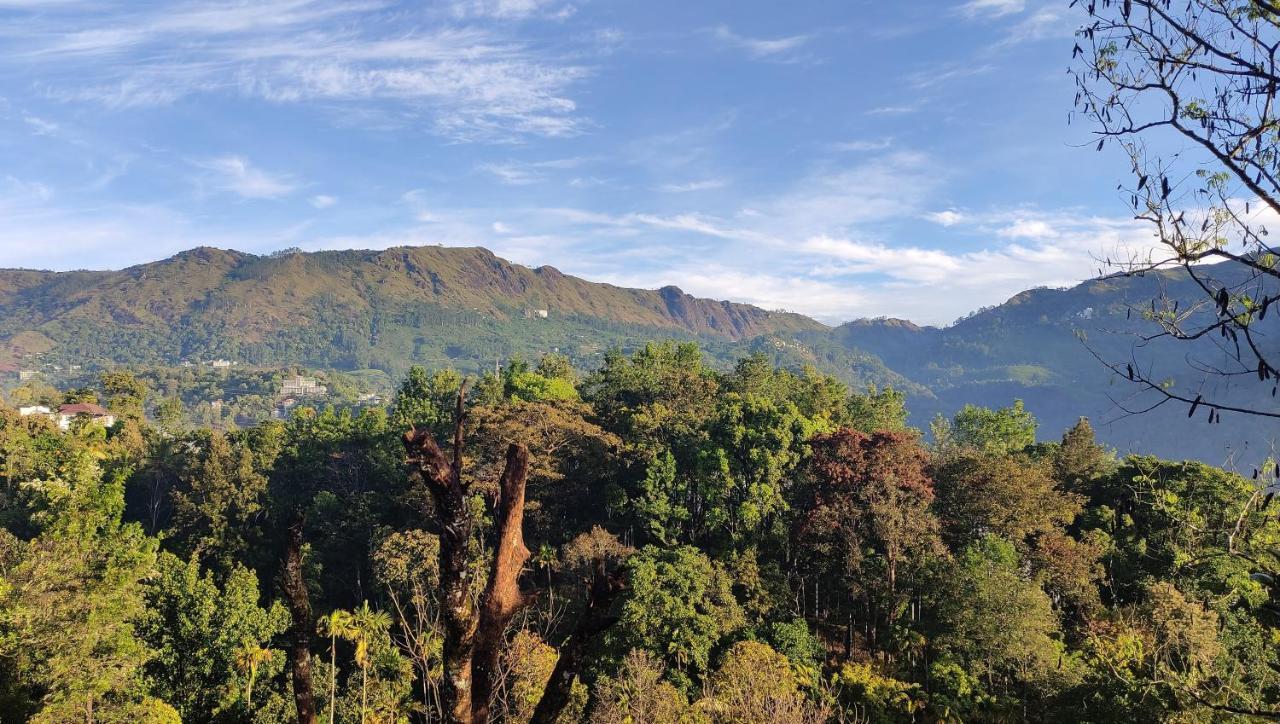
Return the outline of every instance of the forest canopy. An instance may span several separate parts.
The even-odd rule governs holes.
[[[110,428],[82,419],[65,432],[40,416],[0,408],[0,721],[280,722],[573,721],[613,722],[1208,721],[1273,718],[1280,707],[1275,581],[1280,530],[1265,482],[1198,463],[1116,455],[1098,444],[1086,419],[1065,431],[1043,431],[1018,401],[998,410],[968,407],[935,424],[931,440],[906,424],[901,394],[891,389],[852,390],[813,369],[786,370],[757,355],[719,373],[693,344],[661,343],[607,356],[601,368],[583,376],[555,355],[469,381],[451,370],[411,369],[388,409],[298,409],[289,419],[228,431],[158,424],[143,413],[147,387],[123,372],[103,377],[93,394],[118,415]],[[461,655],[472,699],[459,707]]]

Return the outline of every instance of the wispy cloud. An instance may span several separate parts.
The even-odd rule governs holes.
[[[907,104],[876,106],[864,112],[865,115],[872,116],[879,116],[902,115],[918,112],[921,108],[919,104]]]
[[[153,11],[124,9],[71,14],[17,13],[0,30],[0,66],[22,67],[49,96],[69,102],[92,102],[116,109],[169,104],[191,95],[208,94],[251,96],[282,104],[322,101],[348,107],[352,114],[370,114],[385,106],[383,115],[425,125],[436,133],[458,140],[507,141],[526,136],[564,136],[580,132],[585,122],[569,92],[588,72],[586,68],[492,28],[459,27],[433,20],[425,9],[419,17],[378,13],[386,4],[369,0],[336,4],[312,0],[265,0],[253,4],[197,2]],[[539,0],[480,0],[457,4],[469,15],[520,17],[543,11],[548,4]]]
[[[312,196],[308,200],[309,204],[317,209],[325,209],[334,206],[339,200],[335,197],[330,195],[320,194]]]
[[[958,7],[962,14],[971,17],[1000,17],[1018,13],[1024,10],[1026,4],[1025,0],[969,0]]]
[[[549,173],[556,170],[572,169],[581,166],[587,159],[574,157],[574,158],[555,159],[532,162],[508,161],[504,162],[491,162],[479,164],[476,169],[496,177],[501,183],[509,185],[529,185],[543,182],[549,177]]]
[[[461,18],[482,17],[502,19],[526,19],[532,17],[540,17],[554,19],[565,19],[576,11],[575,5],[557,0],[453,0],[449,5],[450,13]]]
[[[207,176],[210,182],[216,187],[248,199],[275,199],[290,195],[299,187],[289,176],[271,174],[253,166],[246,157],[234,155],[229,155],[196,162],[197,165],[209,172]]]
[[[853,141],[839,142],[831,144],[832,150],[847,152],[865,152],[880,151],[888,149],[893,144],[893,139],[889,138],[881,138],[879,139],[865,139]]]
[[[679,183],[668,183],[659,185],[657,190],[667,193],[688,193],[709,190],[719,189],[725,187],[727,183],[724,179],[713,178]]]
[[[714,36],[723,43],[729,46],[745,50],[751,55],[758,58],[776,58],[790,53],[800,48],[812,40],[813,34],[804,34],[773,38],[756,38],[740,35],[734,32],[727,26],[722,25],[714,29]]]

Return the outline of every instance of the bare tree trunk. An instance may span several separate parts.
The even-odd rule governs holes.
[[[554,724],[569,701],[573,685],[592,639],[615,622],[617,618],[609,613],[614,599],[625,586],[620,577],[611,577],[606,573],[604,560],[596,558],[593,562],[593,572],[587,605],[571,636],[561,648],[557,662],[529,724]]]
[[[492,558],[489,579],[480,611],[473,605],[469,558],[469,548],[474,522],[468,503],[469,489],[462,481],[461,471],[464,434],[464,390],[457,399],[452,460],[446,457],[428,431],[411,430],[403,437],[411,469],[421,478],[435,501],[440,523],[440,583],[443,595],[443,657],[444,677],[441,694],[445,720],[451,724],[486,722],[507,624],[512,616],[533,599],[520,592],[518,578],[530,554],[523,542],[522,525],[529,456],[524,445],[510,445],[502,477],[497,526],[497,544]]]
[[[499,674],[499,660],[504,645],[507,626],[513,616],[532,602],[537,596],[520,592],[518,578],[531,553],[524,543],[522,531],[526,484],[529,466],[529,453],[523,445],[511,444],[508,449],[500,484],[500,498],[495,522],[498,533],[490,576],[482,602],[475,642],[475,657],[473,663],[475,690],[473,701],[473,723],[482,724],[488,721],[492,697]]]
[[[316,720],[314,696],[312,684],[310,648],[312,611],[302,569],[303,522],[300,517],[290,528],[281,580],[281,586],[285,594],[292,617],[292,638],[288,652],[291,666],[295,702],[298,724],[314,724]]]

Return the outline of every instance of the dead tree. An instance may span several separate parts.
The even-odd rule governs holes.
[[[476,606],[471,571],[471,545],[475,524],[468,502],[472,491],[462,477],[462,453],[464,446],[464,390],[457,397],[452,455],[447,457],[428,431],[410,430],[403,438],[410,470],[427,488],[436,505],[440,535],[439,562],[444,627],[442,709],[449,724],[487,724],[500,671],[500,659],[506,644],[506,631],[513,617],[536,600],[538,594],[522,590],[519,578],[530,555],[522,534],[526,484],[529,472],[529,452],[524,445],[510,444],[499,483],[495,520],[495,545],[488,566],[488,582]],[[622,586],[619,578],[606,576],[602,560],[593,579],[587,607],[571,639],[562,647],[555,671],[538,705],[534,721],[554,722],[568,701],[568,693],[587,650],[589,641],[613,621],[608,612],[611,602]]]
[[[529,455],[524,445],[512,444],[507,451],[506,465],[501,477],[497,520],[497,541],[489,572],[489,580],[477,609],[474,601],[472,576],[469,569],[474,520],[469,506],[470,486],[462,480],[464,395],[458,394],[452,456],[448,458],[428,432],[412,430],[403,436],[411,472],[422,480],[436,504],[440,531],[439,560],[444,622],[442,702],[446,720],[452,724],[468,724],[488,721],[490,702],[508,623],[515,614],[531,603],[534,597],[520,590],[519,575],[530,554],[523,541],[522,524]]]

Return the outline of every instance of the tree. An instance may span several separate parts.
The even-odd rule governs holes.
[[[1094,481],[1112,470],[1115,465],[1114,454],[1096,442],[1095,434],[1087,418],[1082,417],[1063,436],[1061,443],[1054,452],[1052,460],[1054,478],[1066,491],[1085,494],[1089,493]]]
[[[147,612],[138,625],[139,635],[156,654],[146,665],[146,677],[155,693],[175,707],[186,722],[208,722],[220,717],[240,715],[253,711],[251,700],[254,685],[244,681],[245,670],[236,663],[239,651],[249,645],[255,650],[269,650],[272,640],[289,628],[289,614],[278,600],[266,608],[259,606],[259,583],[256,574],[236,563],[220,583],[210,571],[203,571],[196,558],[185,561],[168,552],[159,554],[157,576],[148,582],[145,595]],[[259,657],[258,664],[275,662],[271,659]],[[259,675],[256,667],[253,671],[256,684]]]
[[[1053,476],[1051,462],[1004,454],[961,452],[953,459],[943,462],[936,474],[939,513],[954,547],[959,549],[989,533],[1002,537],[1025,551],[1039,535],[1060,530],[1071,524],[1082,509],[1083,497],[1061,490]]]
[[[29,721],[47,724],[69,721],[110,721],[149,716],[164,722],[178,721],[173,708],[154,699],[143,684],[142,669],[155,653],[138,636],[137,625],[145,614],[144,584],[156,566],[157,541],[144,535],[139,525],[123,523],[123,481],[119,475],[104,477],[86,451],[65,460],[65,477],[33,483],[33,519],[40,528],[38,535],[23,547],[17,561],[9,561],[0,583],[0,620],[4,621],[6,634],[0,641],[0,652],[15,662],[22,678],[43,693]]]
[[[761,642],[743,641],[733,645],[725,655],[723,663],[710,678],[710,699],[698,702],[697,706],[710,714],[710,721],[739,724],[755,723],[802,724],[815,724],[826,721],[830,712],[822,711],[809,703],[800,691],[795,675],[787,658]]]
[[[637,649],[629,652],[623,659],[615,675],[600,680],[596,687],[596,702],[591,712],[591,724],[628,724],[632,722],[679,722],[688,707],[688,700],[681,691],[664,679],[665,667],[659,657],[647,651]]]
[[[197,461],[179,476],[179,484],[173,492],[173,530],[182,550],[204,561],[212,562],[223,568],[229,568],[232,561],[246,552],[267,493],[268,481],[255,467],[252,452],[245,446],[235,444],[226,434],[211,432],[205,439]]]
[[[835,609],[846,617],[846,652],[852,645],[854,614],[847,595],[859,600],[864,607],[868,644],[874,649],[883,646],[881,625],[892,626],[899,616],[903,593],[911,589],[900,582],[900,573],[917,567],[942,552],[937,518],[930,509],[934,496],[934,483],[926,471],[927,458],[916,437],[907,433],[876,433],[870,436],[847,428],[811,439],[813,453],[808,470],[809,484],[797,524],[795,541],[806,571],[827,579],[831,590],[840,592]],[[815,592],[813,606],[816,614],[820,603]]]
[[[368,707],[368,672],[373,663],[371,648],[375,641],[386,636],[391,624],[391,618],[386,612],[370,609],[366,600],[359,609],[349,615],[350,625],[347,631],[347,636],[355,645],[355,661],[361,674],[360,723],[366,722]]]
[[[374,552],[374,570],[398,619],[395,640],[416,667],[421,687],[421,706],[435,718],[442,716],[439,691],[442,675],[442,633],[438,615],[440,608],[439,583],[439,537],[423,530],[411,529],[406,531],[388,533],[379,541]]]
[[[1174,401],[1205,412],[1213,422],[1225,411],[1280,418],[1274,396],[1234,389],[1255,379],[1265,393],[1276,386],[1276,348],[1265,341],[1274,334],[1276,316],[1266,319],[1269,308],[1280,299],[1280,273],[1274,248],[1267,240],[1266,218],[1280,211],[1280,112],[1275,103],[1280,77],[1274,66],[1280,34],[1280,7],[1269,0],[1128,0],[1079,3],[1086,15],[1073,50],[1077,113],[1092,122],[1100,151],[1110,142],[1126,154],[1133,180],[1121,189],[1136,218],[1151,225],[1156,249],[1109,261],[1121,277],[1157,277],[1162,287],[1148,303],[1135,309],[1146,326],[1128,359],[1100,358],[1117,375],[1134,382],[1147,399],[1125,403],[1125,410],[1139,413]],[[1139,359],[1142,350],[1161,349],[1164,340],[1191,342],[1190,367],[1177,371],[1157,365],[1155,356]]]
[[[848,427],[868,434],[876,432],[901,432],[906,430],[908,413],[905,394],[888,386],[880,389],[870,385],[864,393],[854,393],[849,396],[848,403],[850,423]]]
[[[398,429],[413,427],[429,430],[438,435],[446,434],[451,421],[452,402],[462,384],[462,377],[451,370],[446,370],[430,373],[423,367],[414,364],[408,371],[395,397],[390,422]]]
[[[246,676],[245,691],[244,697],[247,709],[253,712],[252,695],[259,668],[262,664],[272,662],[275,653],[270,649],[261,647],[250,638],[246,638],[236,653],[236,666]]]
[[[529,467],[528,450],[519,444],[510,444],[499,484],[499,507],[495,514],[496,538],[487,584],[477,607],[472,589],[469,550],[475,523],[470,500],[470,484],[463,479],[463,394],[459,393],[456,406],[452,458],[447,458],[428,432],[413,430],[405,434],[404,443],[412,470],[434,499],[441,528],[439,563],[444,622],[444,680],[442,696],[446,720],[457,724],[487,721],[506,625],[517,612],[532,603],[532,596],[520,590],[518,576],[530,554],[524,543],[522,529],[525,487]]]
[[[994,410],[967,404],[954,416],[950,426],[950,443],[961,448],[967,448],[989,453],[1006,453],[1019,451],[1035,443],[1035,437],[1038,424],[1030,412],[1026,411],[1021,400],[1015,400],[1013,405]]]
[[[123,419],[142,420],[148,388],[132,373],[125,371],[103,372],[98,378],[107,397],[107,407],[118,417]]]
[[[718,385],[712,371],[703,364],[702,355],[696,343],[648,343],[629,357],[616,350],[607,353],[603,365],[589,376],[583,384],[583,396],[593,407],[602,427],[624,439],[628,447],[647,459],[669,449],[678,455],[677,463],[689,470],[703,437],[702,425],[714,410]]]
[[[1022,576],[1019,557],[1012,544],[994,535],[987,535],[968,546],[963,552],[948,604],[942,614],[946,629],[940,641],[943,648],[967,662],[972,673],[986,683],[991,694],[1016,698],[1025,718],[1032,700],[1044,701],[1069,684],[1074,673],[1064,660],[1064,648],[1058,637],[1058,621],[1048,597],[1038,585]]]
[[[343,610],[335,609],[327,615],[319,619],[317,626],[317,634],[330,639],[330,675],[328,704],[330,724],[333,724],[337,707],[336,682],[337,667],[336,660],[336,646],[338,638],[351,639],[356,633],[351,614]]]
[[[709,672],[711,650],[726,636],[738,629],[745,623],[741,608],[733,596],[727,572],[697,549],[689,546],[667,549],[647,546],[629,559],[626,566],[630,590],[621,604],[618,623],[608,634],[616,651],[645,650],[662,657],[669,667],[668,677],[687,690],[693,686],[694,678]]]

